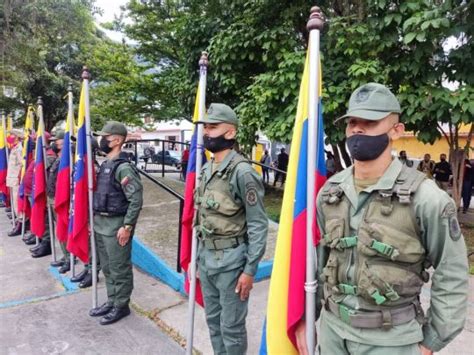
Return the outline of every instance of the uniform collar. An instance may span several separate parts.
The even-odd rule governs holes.
[[[343,189],[344,193],[354,207],[358,207],[358,196],[355,189],[354,182],[354,167],[352,166],[346,169],[330,178],[329,182],[338,184]],[[400,173],[403,165],[398,159],[393,159],[392,162],[377,183],[363,190],[368,193],[379,190],[391,190],[395,184],[396,180]]]
[[[211,169],[211,164],[213,164],[215,160],[211,160],[211,162],[209,162],[209,168],[206,169],[206,180],[209,181],[213,175],[217,172],[223,172],[228,166],[237,153],[236,152],[236,151],[232,149],[226,156],[223,160],[223,161],[219,163],[218,168],[217,170]]]

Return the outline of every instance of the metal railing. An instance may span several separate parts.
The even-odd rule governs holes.
[[[166,173],[182,173],[182,163],[181,156],[178,162],[170,154],[168,158],[164,152],[175,151],[175,146],[181,146],[181,153],[185,147],[189,147],[191,145],[185,142],[162,139],[143,139],[139,140],[131,140],[125,143],[134,145],[134,153],[133,160],[138,168],[140,162],[143,161],[142,169],[146,172],[161,172],[162,177],[164,177]],[[140,154],[139,149],[139,145],[146,145],[143,150],[150,149],[154,150],[155,147],[159,147],[162,149],[157,152],[152,152],[152,154]]]
[[[182,224],[182,217],[184,205],[184,196],[175,191],[165,184],[161,182],[151,175],[145,171],[141,169],[137,168],[139,173],[148,179],[156,185],[160,187],[179,200],[179,215],[178,236],[177,259],[177,264],[176,269],[179,274],[181,272],[180,259],[181,240]]]

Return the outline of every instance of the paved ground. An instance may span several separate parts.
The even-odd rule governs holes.
[[[182,354],[183,350],[178,344],[142,312],[139,304],[144,302],[134,302],[132,315],[114,325],[100,326],[97,319],[89,317],[87,313],[91,306],[91,291],[66,291],[61,282],[48,271],[49,257],[32,260],[26,247],[19,237],[9,238],[6,234],[9,226],[2,209],[0,211],[0,282],[1,287],[0,298],[0,354],[104,354]],[[158,281],[136,272],[138,294],[153,295],[153,286]],[[99,291],[100,301],[104,302],[104,291],[102,286]],[[160,299],[156,292],[153,299]]]

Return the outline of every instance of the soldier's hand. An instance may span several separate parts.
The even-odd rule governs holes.
[[[432,351],[429,349],[421,345],[420,344],[421,355],[433,355],[433,351]]]
[[[122,227],[118,230],[117,234],[117,238],[119,245],[123,247],[124,246],[129,242],[131,231],[126,230],[124,227]]]
[[[295,332],[296,339],[298,352],[301,355],[308,355],[307,345],[306,334],[306,323],[304,320],[300,320],[296,327]]]
[[[253,276],[248,275],[244,273],[242,273],[239,278],[236,287],[235,292],[240,294],[240,300],[245,301],[249,296],[250,291],[253,287],[253,283],[254,279]]]

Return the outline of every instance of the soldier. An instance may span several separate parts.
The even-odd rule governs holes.
[[[56,156],[55,160],[50,164],[47,185],[47,191],[48,203],[50,206],[52,213],[53,221],[56,221],[56,214],[54,208],[54,199],[56,192],[56,185],[58,172],[61,159],[61,152],[63,147],[64,141],[65,132],[62,130],[58,130],[53,137],[49,140],[52,141],[51,146],[51,150]],[[63,253],[63,257],[59,260],[51,262],[51,266],[55,267],[59,267],[59,273],[67,273],[70,269],[70,255],[66,248],[66,241],[64,242],[59,242],[60,247]]]
[[[22,165],[22,143],[24,135],[20,130],[13,129],[10,133],[10,151],[7,170],[6,186],[10,189],[12,195],[14,215],[18,218],[14,228],[7,234],[10,236],[15,236],[21,234],[22,224],[20,216],[18,214],[18,200],[19,182]]]
[[[380,84],[370,83],[355,90],[350,99],[346,120],[347,144],[355,165],[331,177],[320,192],[317,201],[318,223],[323,239],[318,247],[318,271],[320,283],[317,296],[317,315],[321,315],[320,348],[322,353],[353,354],[430,354],[443,348],[462,330],[466,317],[468,282],[467,256],[464,240],[458,223],[455,205],[451,198],[423,173],[406,167],[397,159],[391,158],[392,144],[404,133],[404,124],[399,121],[400,110],[399,102],[389,89]],[[423,284],[429,280],[429,267],[435,268],[432,277],[430,308],[425,318],[420,303],[420,295]],[[302,353],[306,353],[304,321],[297,328],[298,345]]]
[[[97,135],[101,135],[100,148],[107,155],[107,159],[102,163],[97,178],[97,186],[94,195],[94,229],[99,259],[106,281],[108,301],[100,306],[92,309],[89,313],[92,317],[103,316],[100,321],[101,325],[111,324],[130,314],[129,302],[133,287],[133,273],[131,259],[132,238],[143,202],[143,188],[138,172],[121,151],[127,135],[127,129],[123,124],[115,121],[109,121]]]
[[[206,117],[198,122],[204,124],[204,147],[214,154],[214,158],[203,166],[200,176],[201,181],[197,194],[197,214],[195,222],[200,242],[198,253],[198,269],[204,298],[206,318],[210,333],[213,349],[216,354],[245,354],[247,347],[247,334],[245,324],[247,313],[249,296],[258,264],[265,251],[268,223],[263,204],[264,187],[261,178],[252,167],[249,161],[232,149],[236,138],[238,122],[237,116],[229,106],[222,104],[211,104]]]

